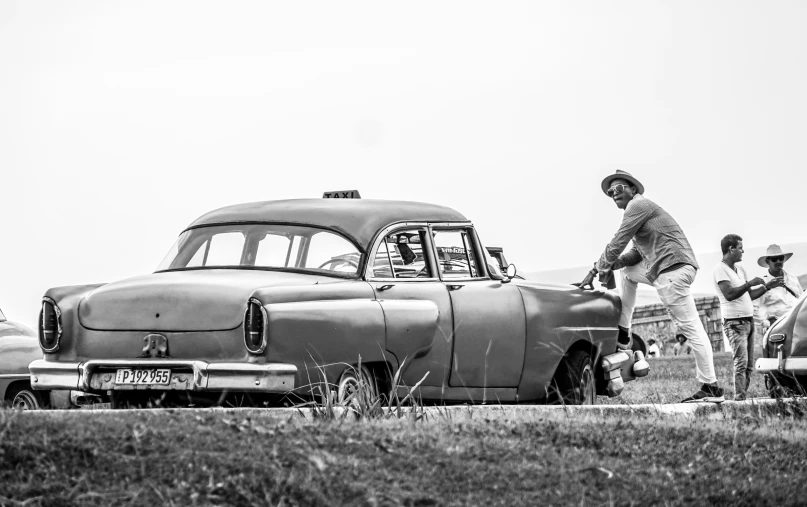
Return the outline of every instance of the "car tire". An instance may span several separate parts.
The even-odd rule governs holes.
[[[804,396],[807,391],[804,384],[800,382],[798,378],[793,378],[781,376],[776,376],[767,372],[764,376],[765,387],[770,397],[776,399],[788,398],[796,396]]]
[[[8,395],[7,399],[13,409],[27,410],[40,410],[46,406],[43,396],[39,392],[35,391],[28,385],[24,385],[14,388],[12,388]]]
[[[373,403],[378,397],[378,386],[376,378],[366,365],[362,365],[360,369],[355,366],[348,366],[343,372],[337,384],[336,401],[339,405],[343,405],[349,402],[352,406],[366,402]],[[351,399],[351,394],[356,393],[361,383],[361,390]]]
[[[581,350],[571,350],[562,360],[554,377],[549,394],[549,402],[553,404],[576,405],[593,405],[596,401],[596,384],[593,364],[589,353]]]

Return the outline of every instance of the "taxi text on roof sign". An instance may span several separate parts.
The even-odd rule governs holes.
[[[323,192],[323,198],[336,198],[357,199],[361,198],[358,190],[346,190],[348,191],[343,191]]]

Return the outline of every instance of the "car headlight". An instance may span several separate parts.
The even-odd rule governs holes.
[[[42,350],[46,353],[51,353],[58,350],[62,333],[61,318],[61,312],[53,299],[45,297],[42,302],[42,307],[39,320],[39,340]]]
[[[261,302],[256,299],[250,299],[247,304],[244,321],[244,335],[245,345],[248,351],[253,354],[260,354],[266,349],[267,343],[267,332],[266,328],[267,318],[266,311]]]

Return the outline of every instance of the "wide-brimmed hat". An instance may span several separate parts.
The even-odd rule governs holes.
[[[630,173],[617,169],[615,173],[608,176],[602,181],[601,186],[603,191],[607,196],[607,191],[610,187],[610,182],[615,179],[619,178],[628,181],[631,185],[636,187],[639,194],[644,194],[644,187],[641,182],[634,177]]]
[[[759,257],[758,262],[759,267],[767,267],[766,259],[769,257],[776,256],[785,255],[785,262],[792,257],[793,253],[789,252],[783,252],[780,246],[776,244],[773,244],[769,246],[768,245],[765,255]]]

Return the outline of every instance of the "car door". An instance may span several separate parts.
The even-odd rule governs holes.
[[[392,227],[382,233],[371,251],[366,278],[373,288],[377,299],[384,310],[386,325],[386,348],[396,356],[399,364],[405,362],[401,378],[402,384],[410,387],[426,377],[421,386],[443,386],[447,384],[451,361],[451,345],[452,327],[451,302],[444,285],[437,275],[434,260],[430,255],[424,255],[424,246],[427,254],[432,251],[427,226],[423,224]]]
[[[472,227],[432,226],[432,230],[439,275],[450,297],[453,317],[453,351],[449,385],[453,387],[518,387],[524,362],[526,335],[525,311],[521,293],[515,285],[490,278],[479,242]]]

